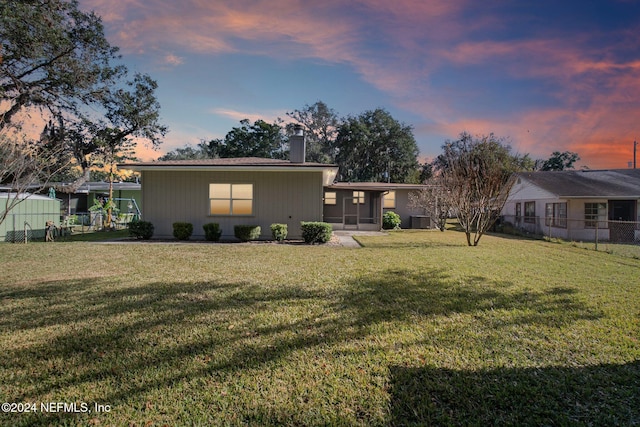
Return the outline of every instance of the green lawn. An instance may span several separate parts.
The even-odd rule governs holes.
[[[640,260],[582,249],[568,244],[485,236],[478,247],[467,247],[463,234],[452,232],[399,232],[379,237],[358,237],[364,248],[263,244],[105,244],[86,242],[0,244],[0,402],[35,403],[38,412],[0,414],[1,425],[116,425],[120,426],[207,425],[640,425]],[[76,402],[78,411],[90,409],[91,413],[42,412],[41,402]],[[104,406],[102,412],[93,411],[95,402]]]

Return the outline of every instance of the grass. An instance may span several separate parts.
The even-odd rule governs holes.
[[[111,244],[80,242],[0,245],[3,273],[0,284],[0,401],[37,403],[38,413],[0,414],[0,425],[422,425],[632,425],[640,423],[640,299],[640,261],[551,242],[484,236],[477,248],[466,247],[463,234],[455,232],[404,232],[359,237],[364,249],[299,245]],[[41,402],[70,402],[109,405],[110,412],[72,413],[42,413]]]

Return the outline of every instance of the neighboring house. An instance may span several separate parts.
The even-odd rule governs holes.
[[[382,226],[382,217],[386,211],[393,211],[402,217],[401,228],[430,228],[429,222],[422,221],[417,227],[415,218],[412,225],[412,217],[423,217],[421,209],[413,210],[408,207],[410,192],[420,190],[426,186],[411,184],[380,183],[375,182],[351,183],[338,182],[326,187],[324,193],[324,221],[332,224],[334,229],[380,230]]]
[[[518,229],[536,234],[543,234],[570,240],[594,240],[597,234],[598,239],[616,241],[640,241],[640,231],[638,225],[640,218],[640,169],[559,171],[520,173],[502,212],[504,221],[512,224]]]
[[[60,200],[50,198],[45,196],[26,193],[19,193],[17,197],[22,200],[9,211],[5,219],[0,226],[0,241],[13,242],[24,242],[26,233],[28,240],[35,239],[44,239],[45,235],[46,223],[50,220],[55,226],[60,226]],[[0,193],[0,213],[4,211],[9,201],[16,197],[15,193]]]

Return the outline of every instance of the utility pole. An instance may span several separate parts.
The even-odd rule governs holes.
[[[638,142],[634,140],[633,160],[633,169],[636,169],[637,163],[636,164],[637,148]]]

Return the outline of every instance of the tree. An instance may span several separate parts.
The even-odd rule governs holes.
[[[339,126],[334,148],[336,155],[335,160],[339,167],[339,179],[343,181],[357,182],[376,181],[406,182],[418,167],[417,156],[419,152],[411,127],[397,121],[386,111],[382,109],[377,109],[372,111],[367,111],[357,117],[349,117]]]
[[[208,143],[203,142],[194,147],[194,146],[188,144],[183,147],[170,151],[157,159],[162,161],[179,160],[187,160],[206,159],[211,158],[206,149],[202,147]]]
[[[338,126],[342,123],[336,112],[321,101],[318,101],[311,106],[305,105],[302,110],[295,110],[292,112],[287,112],[287,115],[295,120],[305,128],[306,149],[307,147],[306,158],[307,161],[322,163],[333,163],[335,160],[335,154],[332,147],[336,138]],[[287,128],[288,133],[292,133],[293,124],[289,124]]]
[[[29,108],[48,111],[54,116],[76,116],[84,106],[96,104],[116,81],[126,74],[126,67],[111,64],[118,58],[117,49],[109,44],[104,36],[103,27],[99,17],[92,13],[85,13],[79,10],[77,1],[53,0],[5,0],[0,3],[0,37],[2,44],[0,67],[0,96],[4,106],[0,114],[0,129],[14,123],[18,113]]]
[[[430,216],[435,223],[437,228],[441,231],[445,231],[446,223],[451,211],[451,198],[447,190],[439,181],[438,177],[433,177],[426,181],[427,187],[420,190],[409,193],[408,198],[408,207],[411,209],[421,209],[424,215]]]
[[[235,127],[225,136],[224,140],[216,139],[198,145],[207,152],[210,158],[217,158],[258,157],[267,158],[284,159],[287,155],[286,145],[287,141],[282,128],[278,123],[270,124],[262,120],[258,120],[251,124],[247,118],[240,121],[241,127]]]
[[[466,133],[462,133],[457,141],[447,141],[443,146],[444,153],[436,158],[434,165],[438,178],[450,197],[449,201],[465,233],[468,246],[477,246],[480,239],[494,223],[503,207],[514,183],[514,174],[519,168],[521,163],[518,157],[511,154],[511,147],[492,134],[475,138]]]
[[[44,150],[36,143],[13,135],[9,136],[7,130],[0,130],[0,184],[11,188],[4,202],[4,206],[0,206],[0,225],[4,221],[11,210],[25,199],[23,195],[28,191],[40,191],[48,187],[48,179],[57,172],[57,168],[66,166],[58,161],[58,153],[51,150]]]
[[[556,151],[552,153],[550,158],[545,161],[543,161],[540,170],[545,171],[558,171],[568,169],[574,169],[573,164],[580,159],[578,153],[567,151],[562,152]]]
[[[0,129],[9,128],[20,129],[19,112],[37,113],[50,120],[41,137],[43,147],[58,153],[63,164],[71,157],[82,170],[81,177],[65,190],[72,191],[88,179],[91,168],[99,162],[112,162],[134,146],[138,137],[146,140],[154,147],[158,146],[167,129],[159,123],[159,104],[155,98],[156,82],[144,74],[135,74],[132,80],[127,81],[128,71],[125,66],[114,64],[119,58],[116,47],[112,47],[105,38],[100,18],[94,14],[80,11],[76,0],[8,0],[0,3],[0,34],[3,43],[0,61],[0,99],[4,108],[0,111]]]

